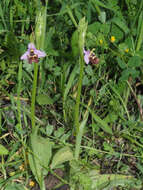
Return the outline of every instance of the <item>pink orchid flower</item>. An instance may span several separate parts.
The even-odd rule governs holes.
[[[45,57],[46,55],[46,53],[42,51],[36,49],[34,44],[33,43],[29,43],[28,46],[28,50],[22,55],[20,59],[23,60],[29,60],[27,61],[31,64],[33,62],[38,63],[39,62],[39,58]]]
[[[96,56],[93,52],[94,51],[87,50],[87,52],[84,48],[83,53],[84,51],[84,60],[86,64],[89,64],[91,62],[93,64],[98,64],[99,62],[99,58],[97,57]]]

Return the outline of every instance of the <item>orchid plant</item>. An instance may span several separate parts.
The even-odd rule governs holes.
[[[39,58],[42,58],[46,56],[46,53],[43,51],[38,50],[33,43],[29,43],[28,46],[28,50],[22,55],[20,59],[23,60],[27,60],[29,64],[32,64],[32,62],[37,63],[39,62]],[[31,115],[32,129],[34,132],[35,128],[34,130],[35,126],[35,118],[34,120],[35,116],[34,117],[35,113],[35,98],[36,94],[37,78],[38,70],[38,66],[37,64],[35,65],[34,63],[34,73],[33,86],[32,95],[31,110]]]

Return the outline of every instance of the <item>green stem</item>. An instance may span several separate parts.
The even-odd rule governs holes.
[[[85,64],[83,56],[83,52],[85,40],[85,37],[87,28],[87,24],[85,20],[85,18],[82,18],[79,23],[78,28],[79,39],[78,43],[80,52],[80,74],[79,76],[78,87],[76,100],[75,111],[75,121],[76,135],[78,134],[79,128],[79,118],[80,114],[79,112],[80,98],[81,94],[82,82],[84,71],[84,64]]]
[[[17,103],[18,117],[19,127],[22,132],[21,116],[21,104],[20,100],[21,86],[22,72],[22,63],[21,61],[19,65],[18,78],[18,83],[17,96],[18,96]]]
[[[33,133],[35,130],[35,101],[36,93],[37,83],[38,69],[38,64],[36,63],[34,63],[34,77],[33,82],[32,93],[31,108],[31,117],[32,131]]]
[[[79,128],[79,112],[80,98],[81,94],[82,82],[84,69],[84,65],[83,58],[82,57],[84,56],[80,57],[80,72],[78,85],[77,96],[76,100],[75,113],[75,122],[76,130],[76,134],[78,134]]]
[[[41,181],[41,185],[40,190],[46,190],[46,188],[45,184],[44,179]]]
[[[71,9],[67,6],[68,12],[69,15],[72,21],[76,28],[77,28],[78,25],[72,13]]]

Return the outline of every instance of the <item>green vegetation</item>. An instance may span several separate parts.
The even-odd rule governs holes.
[[[56,0],[52,1],[44,0],[3,0],[0,4],[0,190],[9,190],[104,190],[118,189],[123,190],[134,190],[143,189],[143,116],[143,10],[143,1],[137,0],[87,0]]]

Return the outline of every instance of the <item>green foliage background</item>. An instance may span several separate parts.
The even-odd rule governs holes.
[[[115,0],[91,0],[87,1],[83,0],[59,0],[49,1],[47,7],[47,16],[44,47],[43,48],[47,55],[45,59],[39,62],[39,76],[36,101],[36,124],[39,128],[39,133],[42,137],[43,147],[47,145],[47,136],[50,141],[50,155],[47,162],[45,179],[49,171],[51,174],[56,167],[60,168],[64,171],[65,175],[60,181],[60,185],[68,183],[71,189],[110,189],[116,186],[120,189],[142,189],[143,165],[142,157],[143,155],[143,114],[142,105],[143,97],[142,93],[143,81],[142,63],[143,57],[143,1],[137,0],[127,0],[123,1]],[[17,95],[19,84],[18,72],[20,63],[20,56],[26,51],[28,43],[35,38],[36,17],[41,7],[45,5],[45,1],[35,0],[3,0],[0,4],[0,147],[0,187],[6,190],[14,188],[20,189],[29,188],[28,184],[30,179],[36,180],[36,175],[32,174],[28,161],[27,155],[30,151],[29,144],[29,140],[31,132],[30,113],[31,92],[32,86],[34,66],[24,61],[22,67],[22,74],[20,90],[21,106],[21,115],[22,129],[19,128],[18,121]],[[79,56],[80,58],[78,25],[80,21],[84,17],[87,24],[87,28],[85,42],[85,49],[90,50],[94,49],[94,53],[100,60],[98,65],[89,64],[84,66],[81,95],[78,118],[80,123],[79,133],[76,137],[75,130],[75,111],[76,99],[78,92],[78,81],[80,73]],[[23,171],[18,170],[21,163],[25,166]],[[21,182],[15,183],[14,179],[18,179],[22,178]],[[78,159],[72,159],[76,154],[80,154]],[[115,42],[111,41],[111,36],[115,36]],[[62,155],[65,150],[65,157]],[[50,168],[53,164],[55,168]],[[11,177],[11,172],[15,173]],[[69,170],[65,169],[68,165]],[[41,169],[41,163],[38,167]],[[58,156],[61,160],[56,159]],[[42,153],[37,152],[37,155]],[[34,149],[34,156],[36,152]],[[13,182],[12,186],[9,185]]]

